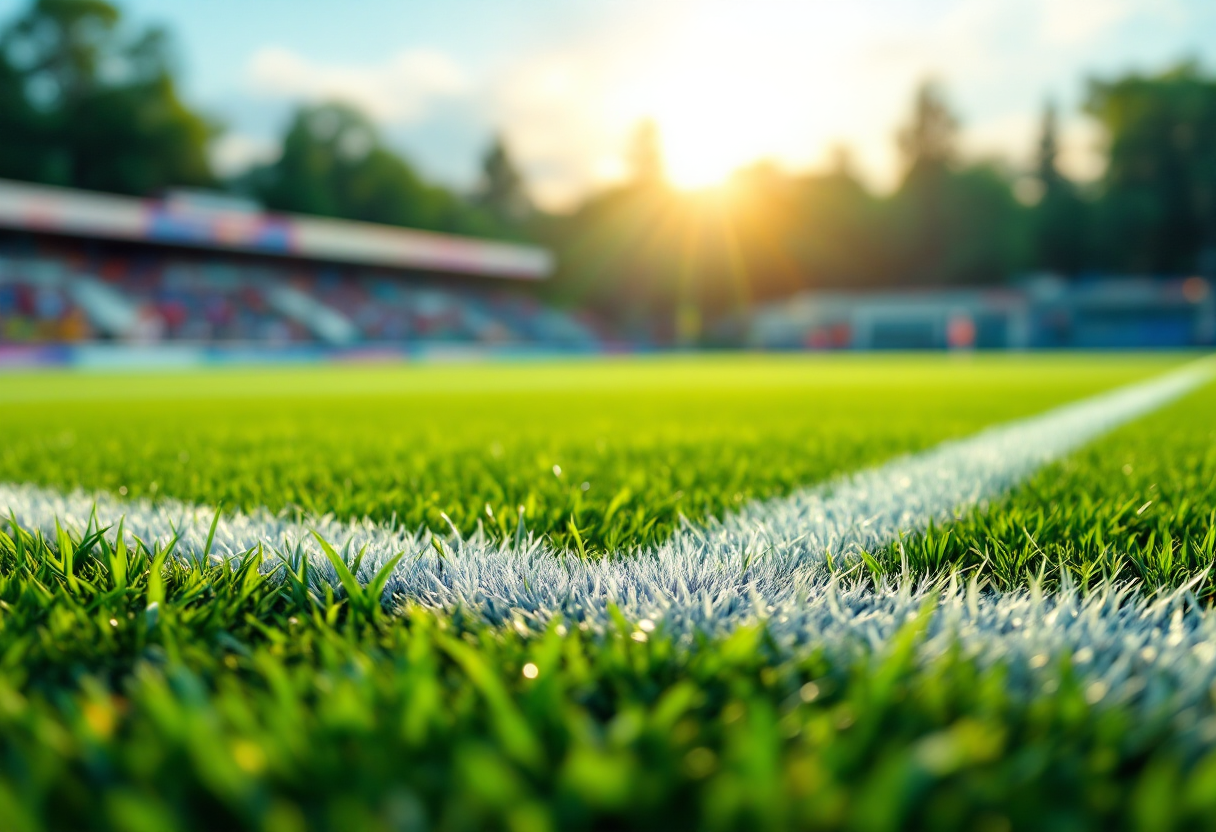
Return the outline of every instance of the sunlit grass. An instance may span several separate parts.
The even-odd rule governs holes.
[[[154,830],[653,829],[1148,829],[1207,825],[1213,815],[1216,715],[1198,706],[1179,714],[1161,690],[1133,705],[1099,690],[1067,653],[1029,669],[1003,657],[924,647],[927,606],[873,650],[780,645],[762,622],[725,637],[675,641],[660,623],[623,620],[583,631],[574,620],[492,627],[473,615],[379,604],[377,590],[342,578],[343,552],[327,553],[338,579],[327,585],[267,551],[232,560],[117,545],[117,529],[46,540],[8,524],[0,537],[0,830]],[[1175,357],[932,358],[901,357],[664,359],[529,366],[236,371],[171,376],[0,376],[0,479],[250,507],[265,505],[426,524],[447,533],[441,510],[466,532],[481,523],[492,535],[513,537],[520,504],[529,529],[601,551],[658,541],[685,515],[696,520],[952,437],[1154,374],[1185,360]],[[1063,567],[1084,581],[1106,573],[1172,587],[1210,565],[1214,479],[1211,387],[1114,434],[1042,474],[993,509],[878,555],[874,571],[967,569],[1001,588],[1022,587]],[[864,599],[856,603],[860,635],[876,620]]]
[[[1198,593],[1212,594],[1216,559],[1216,424],[1211,417],[1216,407],[1216,386],[1211,385],[1175,404],[1127,426],[1045,470],[987,510],[976,510],[960,521],[901,542],[881,554],[883,571],[899,571],[907,567],[926,575],[952,569],[975,570],[1001,588],[1024,586],[1031,577],[1042,576],[1050,585],[1065,573],[1083,585],[1110,579],[1133,580],[1150,589],[1176,587],[1195,579]]]
[[[815,828],[1035,828],[1052,821],[1078,828],[1159,828],[1172,820],[1202,823],[1214,807],[1209,781],[1216,761],[1198,734],[1181,732],[1171,712],[1093,705],[1092,688],[1065,663],[1044,673],[1052,686],[1029,698],[1015,691],[1001,665],[949,653],[918,659],[919,622],[914,620],[876,654],[830,655],[809,648],[793,658],[773,646],[762,625],[688,647],[633,621],[594,635],[556,621],[545,630],[485,627],[474,620],[409,608],[390,615],[329,593],[307,592],[280,572],[265,576],[252,556],[240,567],[208,561],[185,563],[139,547],[117,552],[101,534],[52,544],[9,527],[0,550],[0,819],[5,829],[144,830],[549,829],[579,827],[750,829]]]
[[[1035,357],[838,357],[747,357],[627,360],[471,367],[297,369],[156,375],[7,376],[0,385],[0,479],[105,491],[130,497],[162,497],[249,509],[299,507],[310,513],[389,520],[446,531],[445,513],[466,535],[482,524],[491,535],[512,539],[523,507],[527,529],[550,536],[559,547],[576,548],[575,535],[594,552],[642,546],[667,536],[683,515],[694,522],[849,470],[1162,371],[1180,358]]]

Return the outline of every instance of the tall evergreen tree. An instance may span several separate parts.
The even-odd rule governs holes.
[[[1055,104],[1049,101],[1044,108],[1037,150],[1036,165],[1036,172],[1045,192],[1061,186],[1065,180],[1058,167],[1059,148],[1057,114]]]
[[[911,119],[907,126],[901,129],[896,139],[904,159],[906,177],[914,177],[923,171],[940,172],[953,164],[956,158],[959,123],[950,108],[943,91],[938,84],[930,81],[922,84],[917,90]]]
[[[1084,268],[1086,261],[1087,219],[1086,205],[1081,198],[1076,187],[1059,169],[1058,119],[1055,106],[1049,102],[1044,108],[1035,164],[1035,175],[1039,185],[1040,196],[1032,211],[1033,260],[1036,267],[1064,274],[1074,274]]]
[[[478,204],[503,224],[517,225],[525,220],[531,212],[532,208],[523,178],[515,164],[502,137],[497,135],[484,157],[482,164],[482,178],[476,195]]]
[[[906,172],[903,182],[891,201],[883,235],[891,271],[887,281],[916,286],[1001,282],[1021,263],[1021,213],[1012,196],[1009,175],[996,164],[961,164],[957,147],[959,125],[940,86],[927,82],[917,90],[909,123],[897,136]]]
[[[945,282],[945,271],[949,248],[946,207],[948,181],[956,152],[958,121],[951,111],[940,87],[932,82],[925,82],[917,89],[910,121],[897,135],[897,143],[903,157],[905,176],[896,200],[896,244],[901,250],[900,264],[901,282],[920,284]]]
[[[1111,81],[1093,82],[1086,110],[1102,125],[1108,137],[1109,160],[1103,180],[1099,230],[1105,267],[1120,271],[1182,274],[1206,267],[1216,269],[1216,79],[1192,62],[1154,76],[1130,75]]]

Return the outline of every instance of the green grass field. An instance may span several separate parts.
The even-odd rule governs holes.
[[[528,527],[569,547],[573,524],[586,544],[600,551],[643,545],[670,533],[680,514],[695,521],[908,451],[1150,375],[1182,362],[1175,357],[1015,359],[988,356],[967,361],[847,358],[733,358],[628,360],[532,366],[298,369],[133,376],[10,376],[0,391],[0,481],[23,481],[244,507],[298,508],[444,529],[443,511],[467,534],[480,523],[503,538],[513,536],[521,504]]]
[[[990,510],[973,512],[963,520],[918,536],[884,552],[883,571],[902,569],[901,556],[916,570],[929,575],[945,568],[977,569],[998,586],[1010,589],[1038,576],[1050,583],[1065,574],[1085,585],[1110,578],[1134,580],[1151,589],[1175,587],[1200,578],[1199,591],[1207,598],[1213,591],[1212,565],[1216,562],[1216,390],[1210,386],[1183,401],[1133,423],[1043,471]]]
[[[266,566],[271,555],[183,560],[159,547],[119,546],[114,530],[41,535],[19,517],[0,535],[0,829],[113,830],[675,829],[1155,829],[1216,827],[1216,711],[1211,700],[1177,707],[1165,689],[1134,698],[1097,688],[1071,652],[1024,667],[961,648],[926,652],[927,614],[910,616],[875,650],[780,644],[763,618],[727,634],[691,638],[621,617],[606,631],[555,618],[543,626],[489,623],[468,611],[382,601],[357,585],[326,588]],[[531,365],[250,370],[118,376],[73,374],[0,376],[0,482],[103,491],[122,496],[394,521],[448,535],[447,516],[464,537],[479,527],[504,546],[520,538],[519,518],[554,551],[587,559],[639,557],[675,532],[683,515],[693,525],[833,477],[1170,370],[1192,356],[1072,356],[627,359]],[[958,569],[980,592],[1057,587],[1063,574],[1099,592],[1104,578],[1140,580],[1147,591],[1195,581],[1201,592],[1181,604],[1206,605],[1216,536],[1216,388],[1210,384],[1048,466],[992,504],[843,567],[842,580],[863,596],[872,581],[933,578]],[[449,537],[440,555],[459,558],[459,539]]]

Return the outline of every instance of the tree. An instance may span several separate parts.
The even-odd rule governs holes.
[[[458,198],[448,190],[426,183],[405,160],[384,146],[377,130],[362,114],[347,105],[336,103],[302,107],[297,111],[284,135],[280,157],[275,162],[250,172],[241,185],[269,207],[280,210],[398,225],[414,228],[492,236],[499,230],[493,219]]]
[[[1087,255],[1086,243],[1088,228],[1087,206],[1080,196],[1075,185],[1060,171],[1058,163],[1059,147],[1056,108],[1049,102],[1044,109],[1035,167],[1035,174],[1039,187],[1039,198],[1032,210],[1033,261],[1036,267],[1064,274],[1075,274],[1085,266]]]
[[[1064,184],[1065,180],[1058,167],[1059,146],[1056,107],[1049,101],[1044,108],[1037,150],[1036,167],[1036,175],[1045,193]]]
[[[994,284],[1003,282],[1028,265],[1026,249],[1026,213],[1013,196],[1011,173],[1001,164],[978,162],[951,173],[946,181],[943,217],[946,243],[937,278],[940,283],[960,285]]]
[[[923,171],[943,171],[955,162],[956,146],[959,123],[951,111],[940,86],[930,80],[921,84],[916,93],[911,122],[898,133],[897,142],[904,158],[906,177],[912,177]]]
[[[502,137],[497,136],[483,159],[481,180],[476,196],[477,203],[504,225],[517,225],[525,220],[531,212],[531,206],[522,176],[517,169]]]
[[[1216,259],[1216,78],[1204,75],[1195,63],[1187,63],[1155,76],[1129,75],[1111,81],[1092,81],[1086,109],[1106,131],[1110,159],[1103,179],[1099,219],[1103,266],[1108,268],[1153,273],[1185,273]]]
[[[916,286],[995,283],[1003,281],[1024,262],[1024,215],[1013,197],[1009,174],[996,164],[960,164],[957,151],[958,120],[953,115],[939,86],[928,82],[917,90],[910,122],[897,136],[906,171],[903,182],[887,207],[887,216],[880,231],[890,270],[887,281]]]
[[[39,135],[38,115],[26,97],[22,75],[4,51],[0,49],[0,121],[4,126],[0,131],[0,177],[27,179],[38,172],[42,165],[41,141]]]
[[[910,123],[897,134],[897,143],[904,159],[905,177],[893,204],[895,227],[890,230],[897,236],[892,242],[900,251],[899,263],[903,281],[915,284],[935,283],[947,280],[943,272],[950,242],[945,213],[946,189],[954,160],[958,122],[951,112],[939,87],[931,82],[925,82],[917,89]]]
[[[216,128],[180,101],[169,57],[169,42],[164,32],[153,28],[128,36],[116,7],[102,0],[37,0],[0,33],[0,121],[6,125],[0,144],[0,175],[54,184],[134,194],[148,194],[174,185],[203,186],[213,183],[206,147]]]
[[[881,202],[868,191],[854,173],[850,153],[846,147],[833,148],[830,167],[826,174],[805,177],[799,184],[800,200],[793,208],[794,228],[790,248],[805,273],[805,282],[812,287],[857,288],[878,283],[890,278],[891,268],[880,224],[883,218]]]

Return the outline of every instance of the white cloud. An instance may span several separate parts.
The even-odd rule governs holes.
[[[372,65],[330,65],[313,62],[288,49],[272,46],[258,50],[249,63],[248,76],[254,91],[269,96],[299,98],[312,101],[339,100],[356,106],[378,121],[385,123],[410,123],[425,119],[432,104],[437,100],[461,96],[469,90],[469,82],[463,70],[444,53],[429,49],[417,49],[400,52],[385,62]]]
[[[1105,34],[1118,25],[1145,11],[1161,11],[1165,4],[1160,0],[1058,0],[1042,3],[1042,33],[1049,43],[1061,45],[1075,45],[1084,43]]]
[[[277,143],[272,139],[256,137],[241,133],[232,132],[223,134],[210,149],[211,160],[216,172],[225,177],[242,173],[254,165],[271,161],[278,155],[279,149]]]

